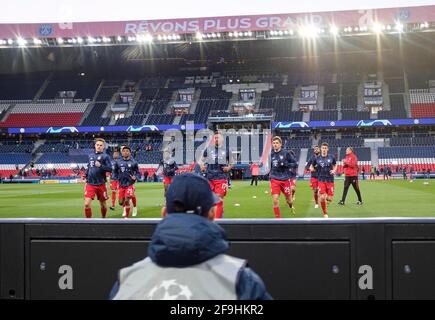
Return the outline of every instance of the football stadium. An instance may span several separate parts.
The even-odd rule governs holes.
[[[117,272],[153,252],[154,231],[183,215],[204,215],[225,231],[232,244],[228,254],[247,260],[274,299],[434,299],[435,228],[435,2],[379,1],[362,6],[353,3],[328,9],[323,2],[293,7],[274,0],[255,8],[223,3],[220,13],[192,6],[188,0],[182,8],[161,6],[133,16],[99,16],[92,7],[73,10],[58,4],[60,14],[36,19],[31,13],[0,17],[0,299],[102,299],[126,297],[124,278],[116,289]],[[216,279],[215,297],[197,280],[156,285],[139,299],[262,299],[266,297],[240,293],[247,288],[238,282],[234,293]],[[196,228],[184,226],[186,219],[173,227],[195,243]],[[96,264],[105,264],[107,272],[102,274]],[[213,204],[207,202],[205,192],[213,196]],[[240,281],[240,275],[226,281]],[[173,266],[186,266],[177,260]]]

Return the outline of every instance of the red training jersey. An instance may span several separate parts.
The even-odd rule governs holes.
[[[358,174],[357,170],[358,166],[357,164],[358,160],[355,154],[353,153],[350,154],[346,155],[344,159],[343,158],[344,167],[343,165],[344,169],[345,176],[358,176]]]

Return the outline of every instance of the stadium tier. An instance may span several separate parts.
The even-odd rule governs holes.
[[[40,126],[44,127],[57,126],[74,126],[78,125],[89,103],[58,103],[46,104],[47,103],[37,104],[17,104],[13,106],[8,116],[4,117],[0,124],[1,127],[35,127]]]

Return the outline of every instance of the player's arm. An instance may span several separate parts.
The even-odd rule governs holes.
[[[311,159],[311,163],[309,168],[310,172],[314,172],[315,171],[315,167],[317,164],[317,162],[315,158],[313,159]]]
[[[114,162],[116,163],[114,164],[112,174],[113,172],[113,179],[115,180],[119,179],[119,169],[118,162]]]
[[[131,175],[131,178],[136,181],[141,179],[141,175],[140,172],[137,161],[133,166],[133,173],[135,174]]]
[[[108,156],[104,158],[102,162],[100,167],[103,171],[108,172],[112,172],[112,165],[111,165],[109,157]]]
[[[310,168],[313,162],[312,159],[309,159],[309,160],[306,165],[305,168],[305,170],[311,171],[311,169]]]
[[[157,168],[156,169],[155,173],[156,175],[160,175],[161,174],[156,174],[159,172],[160,168],[163,168],[163,161],[162,159],[159,163]]]
[[[348,164],[348,167],[352,168],[356,168],[357,166],[357,161],[358,161],[355,155]]]
[[[333,167],[331,171],[330,172],[331,175],[335,175],[337,170],[337,166],[335,158],[333,158],[332,165],[333,163]]]
[[[206,160],[208,155],[207,150],[208,149],[205,149],[202,154],[198,162],[198,164],[200,167],[202,172],[206,171],[207,166],[207,162]]]
[[[289,168],[294,168],[298,167],[298,163],[295,158],[294,156],[289,153],[287,155],[287,160]]]
[[[223,171],[226,172],[227,172],[231,171],[234,166],[234,159],[231,154],[232,153],[229,153],[227,158],[228,164],[227,166],[223,167]]]

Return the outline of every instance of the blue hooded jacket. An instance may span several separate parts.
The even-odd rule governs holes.
[[[154,233],[147,253],[153,262],[162,267],[177,267],[181,268],[199,264],[227,251],[230,245],[226,237],[224,230],[218,225],[201,216],[193,214],[178,213],[174,214],[170,214],[158,224]],[[270,300],[272,298],[266,290],[264,283],[261,279],[250,267],[245,267],[241,269],[236,286],[236,292],[239,300]],[[113,298],[117,292],[120,284],[116,283],[109,297]]]

